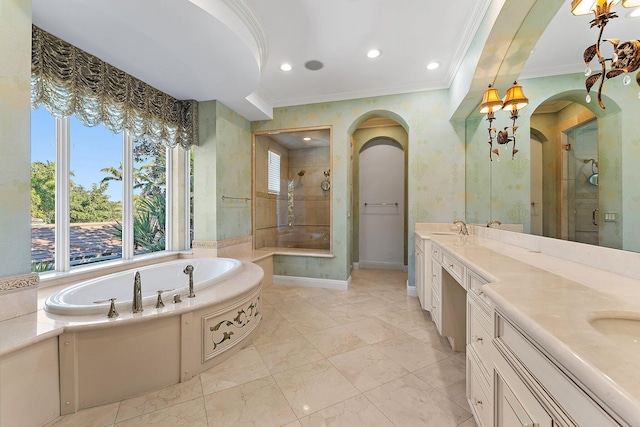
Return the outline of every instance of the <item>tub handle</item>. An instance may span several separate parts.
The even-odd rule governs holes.
[[[97,300],[92,303],[97,304],[101,304],[110,301],[110,307],[107,316],[109,318],[114,318],[119,316],[119,314],[116,309],[115,304],[115,300],[118,298],[108,298],[110,299],[98,300]]]
[[[180,294],[177,294],[173,295],[173,303],[180,303],[182,302]]]
[[[157,291],[157,301],[154,307],[157,309],[157,308],[161,308],[165,306],[165,305],[162,300],[162,293],[163,293],[175,290],[175,288],[170,288],[172,289],[162,289]]]

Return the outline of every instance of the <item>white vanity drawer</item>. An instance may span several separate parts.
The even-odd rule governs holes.
[[[439,297],[441,297],[441,281],[440,277],[441,273],[441,265],[437,263],[433,262],[431,269],[431,286],[434,293]]]
[[[442,258],[441,259],[442,252],[440,247],[434,244],[432,246],[432,257],[439,263],[440,263]]]
[[[463,281],[464,267],[462,263],[449,254],[443,251],[442,256],[442,265],[452,276],[459,283],[465,288]]]
[[[489,282],[483,278],[473,271],[467,268],[467,278],[468,290],[472,293],[477,297],[477,301],[484,305],[484,307],[487,311],[491,311],[491,306],[489,298],[484,294],[483,286]]]
[[[486,381],[473,352],[467,352],[467,382],[468,380],[467,397],[468,401],[473,413],[479,427],[492,427],[493,410],[492,395],[489,391],[489,385]]]
[[[488,373],[492,372],[492,328],[489,315],[481,308],[471,295],[467,295],[468,315],[468,329],[467,344],[473,348],[477,354],[486,372]],[[487,381],[490,380],[487,376]]]

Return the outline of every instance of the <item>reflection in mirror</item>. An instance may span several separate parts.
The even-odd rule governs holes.
[[[254,178],[253,189],[255,202],[253,208],[254,249],[292,248],[329,254],[331,242],[331,128],[313,128],[281,131],[272,131],[254,134]]]

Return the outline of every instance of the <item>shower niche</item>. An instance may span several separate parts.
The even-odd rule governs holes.
[[[329,127],[257,132],[253,134],[253,236],[254,249],[277,249],[285,252],[294,249],[325,254],[331,252],[331,189],[332,185],[331,162],[332,131]]]

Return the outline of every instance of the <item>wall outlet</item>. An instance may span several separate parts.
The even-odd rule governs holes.
[[[615,212],[605,212],[604,215],[604,221],[607,222],[614,222],[616,221],[617,213]]]

